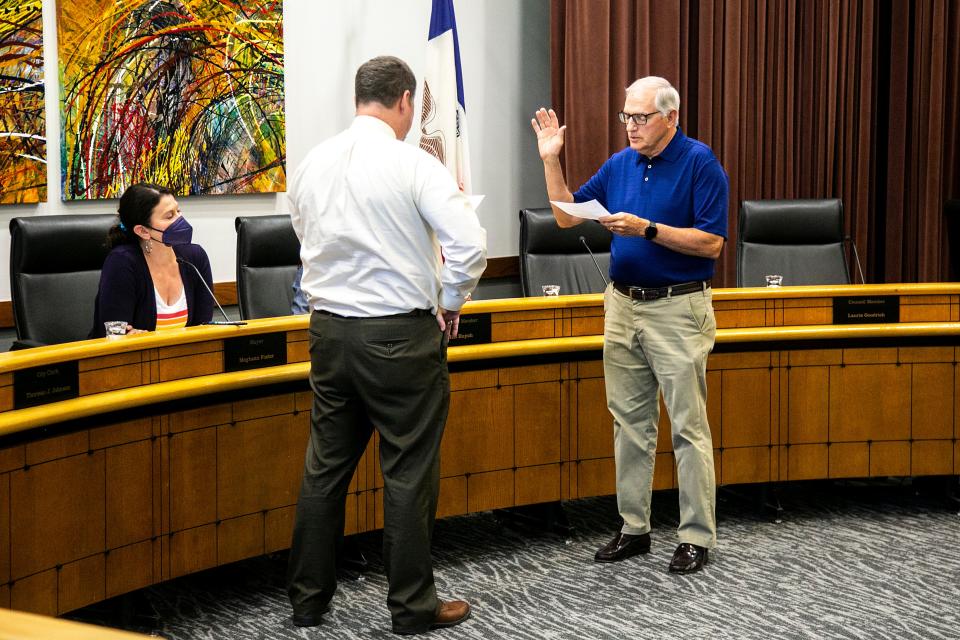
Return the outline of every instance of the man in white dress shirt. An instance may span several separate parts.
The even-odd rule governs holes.
[[[288,576],[294,625],[317,626],[336,589],[336,549],[343,532],[346,494],[353,473],[375,427],[379,433],[384,490],[383,556],[389,587],[387,602],[394,632],[408,635],[457,624],[470,617],[470,606],[464,601],[440,602],[434,584],[430,547],[439,486],[439,447],[449,407],[449,381],[446,358],[447,341],[457,333],[461,307],[485,268],[486,237],[473,209],[443,165],[420,148],[402,142],[413,123],[416,80],[408,65],[395,57],[377,57],[361,65],[355,79],[356,118],[348,129],[311,150],[294,174],[289,193],[293,226],[301,244],[302,284],[312,311],[310,321],[311,386],[314,392],[311,432],[294,529]]]

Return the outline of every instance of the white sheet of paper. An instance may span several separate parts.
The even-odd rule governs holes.
[[[483,195],[467,195],[468,199],[475,212],[479,206],[486,196]]]
[[[581,203],[576,203],[553,201],[551,203],[570,215],[586,219],[596,220],[601,217],[611,215],[600,203],[595,200]]]

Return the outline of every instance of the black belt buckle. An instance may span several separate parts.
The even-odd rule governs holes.
[[[643,301],[651,301],[656,300],[664,296],[664,289],[657,289],[631,288],[630,290],[632,298],[639,299]]]

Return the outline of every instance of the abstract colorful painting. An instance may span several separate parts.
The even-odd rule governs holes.
[[[46,161],[46,134],[45,130],[41,0],[0,0],[0,203],[33,203],[45,201],[47,196]]]
[[[63,200],[115,198],[130,184],[144,181],[164,185],[181,195],[285,191],[285,141],[282,0],[58,0],[57,11],[62,133],[61,149]]]

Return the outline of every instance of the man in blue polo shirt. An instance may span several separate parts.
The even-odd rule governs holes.
[[[700,570],[716,544],[715,483],[712,440],[706,410],[706,363],[716,332],[710,280],[727,235],[728,177],[709,147],[684,135],[678,126],[680,100],[677,91],[663,78],[645,77],[628,86],[623,111],[617,115],[625,125],[630,146],[609,158],[586,184],[573,194],[567,187],[559,160],[565,132],[553,110],[539,109],[531,123],[537,135],[550,201],[567,202],[597,201],[614,214],[599,219],[612,233],[610,276],[612,281],[605,293],[604,369],[608,407],[613,416],[618,506],[624,524],[611,542],[596,552],[596,562],[615,562],[650,550],[650,505],[659,416],[658,396],[661,391],[670,418],[679,485],[679,544],[669,566],[671,572],[688,573]],[[584,221],[553,206],[559,227],[571,227]]]

